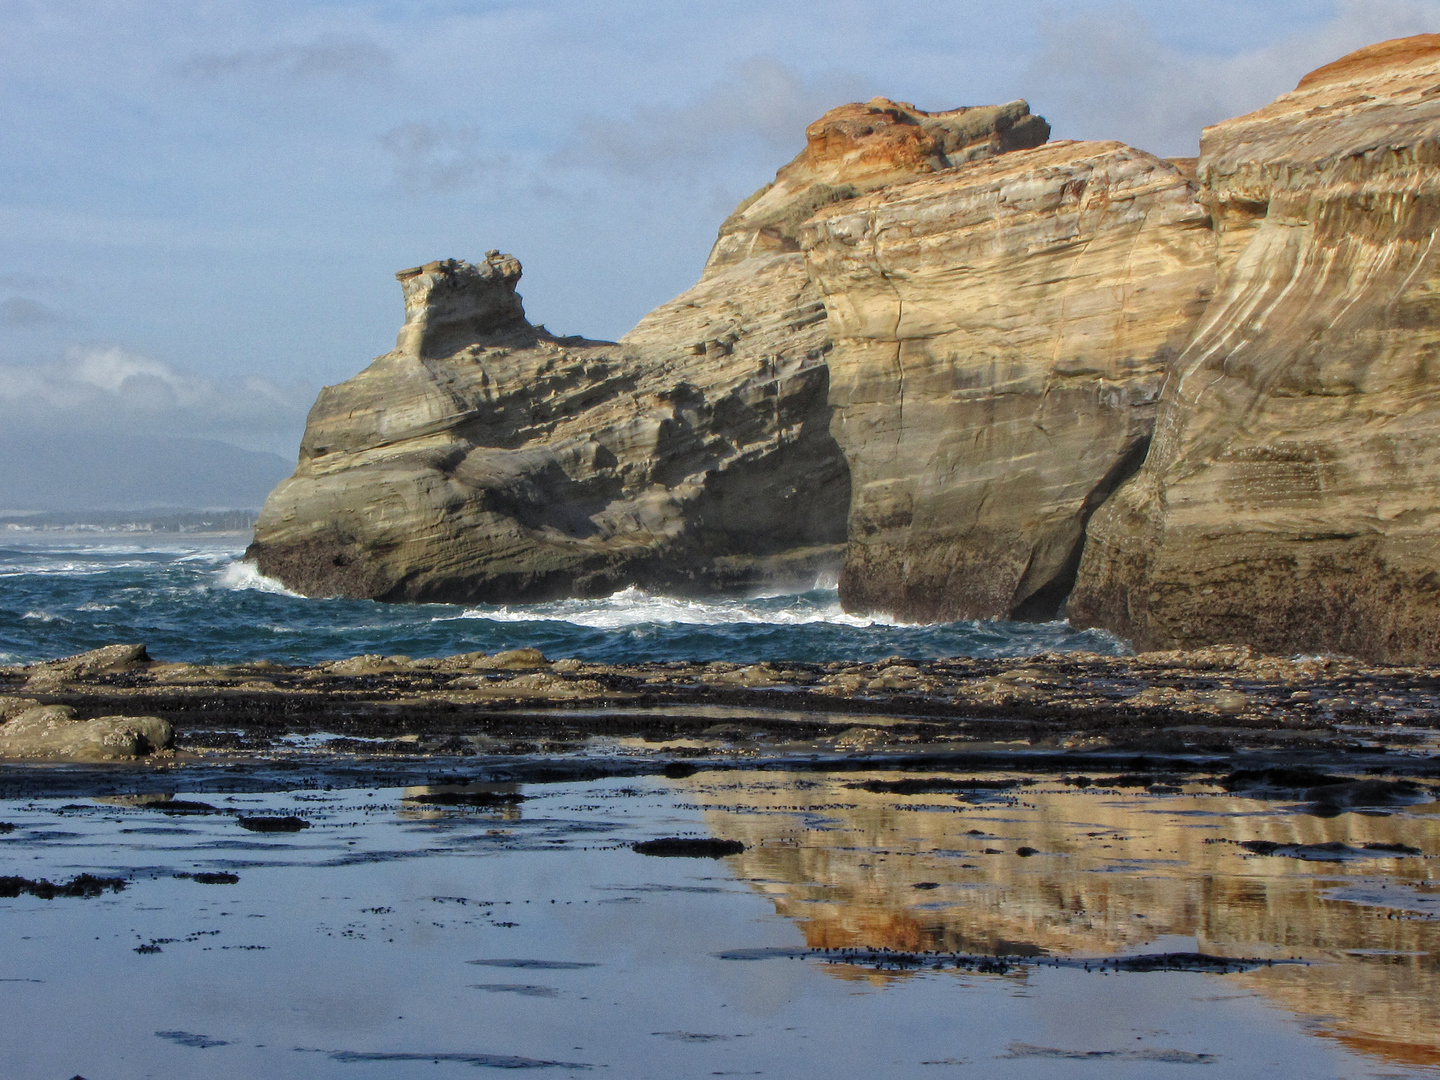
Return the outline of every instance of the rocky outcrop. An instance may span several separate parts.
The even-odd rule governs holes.
[[[45,705],[22,699],[0,699],[0,715],[6,714],[5,704],[20,705],[0,726],[0,758],[39,759],[57,761],[114,761],[140,758],[173,747],[173,730],[167,721],[151,716],[107,716],[86,720],[77,719],[75,709],[61,705]]]
[[[61,685],[73,679],[129,672],[145,668],[152,662],[144,644],[114,644],[65,658],[35,664],[26,668],[27,678],[26,687],[30,690],[43,690],[55,685]]]
[[[930,113],[884,99],[834,109],[808,128],[806,148],[724,222],[699,284],[649,315],[618,344],[556,337],[524,320],[515,259],[492,251],[481,265],[442,261],[402,273],[407,318],[396,348],[346,384],[325,389],[311,414],[296,473],[267,500],[250,553],[264,572],[305,593],[411,600],[530,600],[640,586],[703,592],[808,575],[840,560],[844,606],[914,620],[1070,617],[1152,649],[1238,642],[1273,651],[1335,651],[1397,661],[1440,656],[1439,398],[1430,369],[1440,343],[1440,35],[1376,45],[1319,70],[1269,107],[1206,130],[1200,158],[1163,160],[1118,143],[1046,142],[1050,129],[1022,103]]]
[[[1069,612],[1074,623],[1107,627],[1146,648],[1240,641],[1275,652],[1339,652],[1392,661],[1440,657],[1440,384],[1435,379],[1440,333],[1440,36],[1431,35],[1368,48],[1314,73],[1268,107],[1205,130],[1198,172],[1219,239],[1218,290],[1167,389],[1156,437],[1143,471],[1096,514]]]
[[[1051,130],[1044,118],[1031,114],[1027,102],[1017,101],[998,106],[971,107],[933,113],[878,97],[864,104],[846,104],[830,111],[806,129],[806,148],[778,172],[775,180],[747,198],[723,224],[706,266],[707,275],[720,267],[735,265],[760,253],[799,252],[801,227],[817,210],[879,188],[1013,151],[1043,145]]]
[[[670,332],[617,344],[554,336],[526,322],[516,288],[521,268],[515,258],[492,251],[480,266],[448,260],[401,272],[408,314],[395,348],[347,383],[323,390],[308,419],[297,472],[266,500],[249,554],[262,571],[305,593],[400,600],[503,601],[600,594],[635,583],[681,591],[743,585],[788,574],[812,576],[842,539],[849,476],[830,435],[823,327],[807,311],[803,284],[761,257],[748,292],[710,286],[657,317]]]
[[[1117,143],[1060,142],[912,180],[818,212],[804,229],[809,268],[825,295],[835,347],[830,355],[833,430],[851,465],[853,483],[848,546],[840,591],[847,610],[887,612],[908,620],[1054,617],[1072,585],[1089,515],[1145,456],[1167,367],[1184,346],[1209,296],[1214,274],[1214,237],[1193,185],[1174,165]]]
[[[845,536],[850,487],[849,466],[831,434],[826,306],[800,251],[799,228],[817,209],[882,185],[1043,142],[1049,127],[1022,103],[931,114],[879,99],[835,110],[809,128],[806,149],[725,223],[699,284],[649,315],[618,344],[555,337],[525,321],[518,294],[519,262],[494,251],[479,266],[448,260],[401,272],[407,316],[395,348],[345,384],[324,389],[310,415],[296,473],[267,499],[249,555],[265,573],[306,594],[405,600],[504,601],[601,594],[632,584],[682,591],[726,589],[781,579],[810,582],[819,569],[837,569]]]

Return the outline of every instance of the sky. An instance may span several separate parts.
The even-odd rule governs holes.
[[[403,313],[395,270],[441,257],[476,258],[496,247],[520,257],[527,314],[556,332],[613,338],[695,281],[721,219],[802,147],[804,126],[832,106],[882,94],[932,110],[1026,98],[1062,138],[1115,138],[1163,155],[1194,155],[1201,127],[1264,105],[1316,67],[1369,42],[1440,29],[1440,0],[1005,0],[152,0],[0,0],[0,426],[8,443],[198,436],[294,459],[306,412],[320,386],[344,380],[391,347]],[[40,467],[23,453],[0,448],[0,470]]]

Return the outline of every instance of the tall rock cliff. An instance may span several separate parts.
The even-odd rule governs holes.
[[[1240,641],[1273,651],[1335,651],[1394,661],[1440,658],[1440,244],[1440,34],[1372,46],[1310,75],[1292,92],[1259,111],[1205,130],[1198,172],[1219,239],[1218,289],[1166,392],[1156,437],[1143,471],[1096,514],[1069,612],[1076,624],[1106,626],[1144,648]]]
[[[262,571],[307,594],[406,600],[526,600],[600,594],[632,583],[681,591],[723,589],[838,570],[850,496],[849,466],[829,432],[829,331],[824,300],[800,250],[799,228],[818,208],[850,200],[871,189],[1045,142],[1049,127],[1023,103],[929,113],[881,99],[834,110],[808,128],[806,149],[725,222],[698,285],[650,314],[618,344],[556,338],[526,322],[516,289],[519,262],[493,251],[481,265],[445,261],[401,272],[407,316],[395,348],[349,382],[323,390],[308,420],[297,471],[266,501],[249,554]]]
[[[830,358],[833,430],[854,476],[848,546],[841,582],[841,597],[849,610],[888,612],[915,621],[986,617],[1047,618],[1057,614],[1073,582],[1090,513],[1139,465],[1148,444],[1166,371],[1189,338],[1210,293],[1214,275],[1214,237],[1193,185],[1176,166],[1118,143],[1060,142],[942,171],[819,211],[803,230],[809,268],[824,293],[835,343]]]

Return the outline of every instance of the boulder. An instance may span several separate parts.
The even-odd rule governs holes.
[[[41,702],[33,699],[5,695],[0,697],[0,723],[20,714],[41,706]]]
[[[1440,361],[1440,34],[1366,48],[1308,76],[1294,90],[1257,112],[1205,129],[1199,166],[1202,194],[1218,236],[1217,290],[1166,391],[1156,436],[1143,470],[1094,516],[1069,614],[1076,626],[1103,626],[1149,650],[1233,642],[1280,654],[1334,652],[1394,663],[1440,659],[1440,387],[1433,365]]]
[[[1211,292],[1214,275],[1214,238],[1193,184],[1175,165],[1118,143],[1059,142],[942,169],[818,211],[803,230],[810,273],[823,290],[835,346],[830,354],[832,431],[846,454],[853,480],[847,550],[839,591],[847,611],[887,613],[911,621],[987,618],[1055,618],[1073,582],[1090,514],[1145,457],[1167,369],[1186,344]]]
[[[170,723],[154,716],[109,716],[86,720],[76,719],[74,710],[65,706],[48,705],[31,708],[12,717],[0,725],[0,757],[65,761],[100,761],[137,759],[173,747],[173,732]]]

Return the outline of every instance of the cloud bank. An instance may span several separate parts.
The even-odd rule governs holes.
[[[51,364],[0,364],[0,427],[11,436],[145,436],[176,435],[210,438],[253,449],[282,451],[292,458],[315,388],[301,385],[283,386],[260,375],[245,375],[235,379],[217,379],[179,370],[171,365],[112,346],[71,349],[61,361]]]

